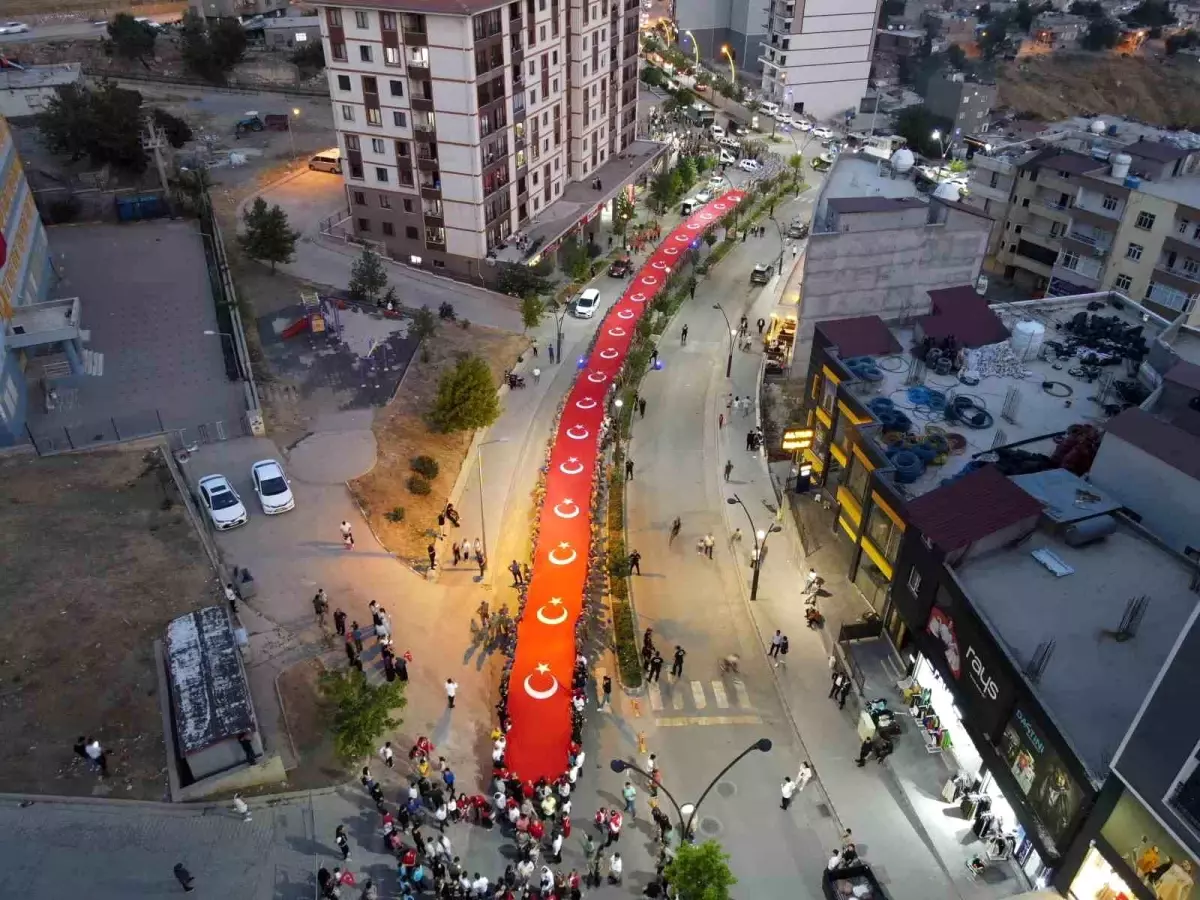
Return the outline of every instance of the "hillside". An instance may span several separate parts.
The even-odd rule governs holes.
[[[1029,58],[1006,64],[998,73],[999,104],[1024,114],[1051,121],[1082,114],[1116,114],[1163,126],[1200,128],[1200,64],[1188,57],[1167,61],[1148,58],[1087,54],[1056,54]]]

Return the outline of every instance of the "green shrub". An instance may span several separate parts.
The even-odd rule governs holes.
[[[385,519],[395,524],[399,524],[404,520],[406,512],[404,507],[396,506],[384,514]]]
[[[642,684],[642,671],[634,617],[628,590],[629,561],[624,544],[624,480],[623,476],[624,454],[617,451],[614,455],[607,510],[609,580],[616,647],[622,682],[626,687],[635,688]]]
[[[406,485],[410,493],[423,496],[431,493],[431,486],[428,480],[421,476],[413,474],[407,480]]]
[[[410,465],[412,470],[430,480],[435,479],[439,473],[439,465],[435,459],[425,455],[412,458]]]

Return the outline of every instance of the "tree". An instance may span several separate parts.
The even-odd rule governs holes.
[[[674,890],[677,900],[729,900],[731,887],[738,882],[728,865],[729,857],[716,841],[710,840],[698,845],[684,842],[677,850],[674,858],[666,867],[664,873]]]
[[[650,197],[660,212],[664,211],[676,198],[672,171],[664,171],[655,177],[651,185]]]
[[[107,32],[113,49],[116,54],[127,59],[145,61],[145,58],[153,53],[157,33],[155,29],[143,22],[138,22],[132,15],[123,12],[117,14],[107,26]]]
[[[541,322],[545,313],[545,303],[538,295],[530,293],[522,297],[520,308],[524,331],[537,327]]]
[[[792,171],[793,182],[797,183],[801,180],[804,161],[804,157],[799,152],[789,157],[788,161],[788,165]]]
[[[618,236],[624,236],[630,223],[636,215],[636,207],[634,202],[624,190],[617,194],[614,204],[614,212],[612,230]]]
[[[322,70],[327,66],[324,54],[324,46],[322,41],[309,41],[299,45],[292,53],[291,61],[302,70],[315,72]]]
[[[461,357],[454,368],[444,373],[439,382],[437,395],[429,416],[431,424],[439,431],[446,433],[483,428],[493,424],[501,413],[496,392],[496,387],[486,363],[479,357],[467,354]]]
[[[677,165],[675,171],[678,176],[681,187],[681,192],[689,189],[695,183],[697,176],[696,166],[690,157],[685,156],[680,159]]]
[[[1080,45],[1084,50],[1095,51],[1110,49],[1116,46],[1120,40],[1122,32],[1121,28],[1115,20],[1106,17],[1093,20],[1081,39]]]
[[[590,273],[590,258],[587,247],[576,236],[572,235],[563,242],[560,252],[561,265],[564,272],[572,279],[576,281],[581,281],[587,278]]]
[[[992,59],[1004,45],[1007,39],[1009,29],[1012,24],[1012,18],[1010,14],[1006,13],[993,16],[984,30],[980,32],[977,42],[981,52],[986,59]]]
[[[142,98],[138,92],[124,89],[109,81],[103,81],[94,88],[78,84],[59,86],[38,118],[38,127],[48,149],[53,153],[66,156],[73,162],[88,157],[96,166],[112,165],[135,172],[142,172],[147,166],[147,157],[141,141],[143,126]]]
[[[552,287],[547,276],[552,269],[552,262],[544,257],[542,258],[551,264],[547,271],[539,273],[537,268],[517,263],[504,264],[500,269],[497,276],[497,287],[500,292],[510,296],[520,297],[530,293],[539,294],[547,293]]]
[[[1013,14],[1013,21],[1017,29],[1023,33],[1028,33],[1031,27],[1037,12],[1028,0],[1018,0],[1016,8]]]
[[[319,692],[333,732],[335,749],[339,758],[348,763],[360,760],[373,753],[378,739],[387,732],[398,727],[403,721],[392,716],[393,711],[403,709],[407,702],[404,695],[406,682],[399,680],[372,685],[359,670],[325,671],[319,678]]]
[[[160,108],[154,107],[150,111],[154,124],[162,129],[171,147],[178,149],[182,147],[193,138],[192,130],[186,121]]]
[[[351,298],[357,302],[376,303],[387,285],[388,276],[381,257],[368,247],[364,247],[358,258],[352,265],[348,289]]]
[[[694,92],[685,87],[681,87],[674,93],[674,98],[680,107],[687,108],[696,102],[696,96]]]
[[[438,318],[428,305],[423,305],[415,311],[409,333],[422,345],[437,332]]]
[[[180,27],[179,38],[180,52],[186,67],[197,75],[207,80],[219,83],[224,81],[226,73],[242,59],[247,41],[244,28],[236,19],[220,19],[210,29],[202,17],[190,8],[185,14]]]
[[[1105,10],[1099,0],[1073,0],[1069,8],[1070,15],[1078,15],[1090,19],[1097,19],[1105,17]]]
[[[260,196],[255,198],[251,207],[243,212],[244,231],[238,237],[239,244],[248,257],[271,264],[271,273],[275,273],[277,264],[290,262],[294,255],[295,245],[301,234],[289,226],[286,212],[277,204],[269,207],[264,199]]]
[[[1122,17],[1123,21],[1132,26],[1150,28],[1161,27],[1177,23],[1177,18],[1171,11],[1169,4],[1164,0],[1144,0],[1126,15]]]
[[[975,17],[979,23],[986,23],[992,18],[992,12],[990,2],[985,2],[976,7],[975,12]]]
[[[714,230],[710,229],[705,232],[703,239],[706,245],[711,249],[718,239]]]
[[[959,71],[965,70],[967,66],[967,59],[966,54],[962,47],[957,44],[952,44],[945,50],[945,59],[953,68]]]
[[[906,107],[895,116],[895,133],[905,138],[908,147],[913,150],[926,156],[941,156],[941,146],[930,137],[934,131],[943,129],[944,121],[932,113],[922,105]]]
[[[1182,49],[1192,48],[1200,44],[1200,34],[1193,29],[1189,29],[1181,34],[1172,35],[1167,38],[1165,44],[1166,54],[1173,55]]]
[[[646,66],[642,71],[639,78],[646,84],[651,87],[660,87],[664,85],[666,79],[662,70],[655,66]]]
[[[248,43],[245,29],[236,18],[222,18],[210,30],[210,46],[214,62],[221,72],[226,72],[242,60]]]

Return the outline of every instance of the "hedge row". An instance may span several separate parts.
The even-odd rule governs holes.
[[[623,685],[628,688],[638,688],[642,682],[642,668],[632,606],[629,599],[628,560],[624,543],[624,453],[618,450],[613,456],[613,466],[609,476],[608,513],[607,519],[608,537],[609,588],[611,597],[617,658]]]

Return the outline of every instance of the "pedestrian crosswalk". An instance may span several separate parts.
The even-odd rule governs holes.
[[[729,683],[719,680],[708,682],[697,681],[668,680],[647,684],[647,703],[655,718],[655,724],[661,726],[737,724],[754,724],[762,721],[754,710],[748,690],[741,680],[732,681],[732,699],[729,690]]]

